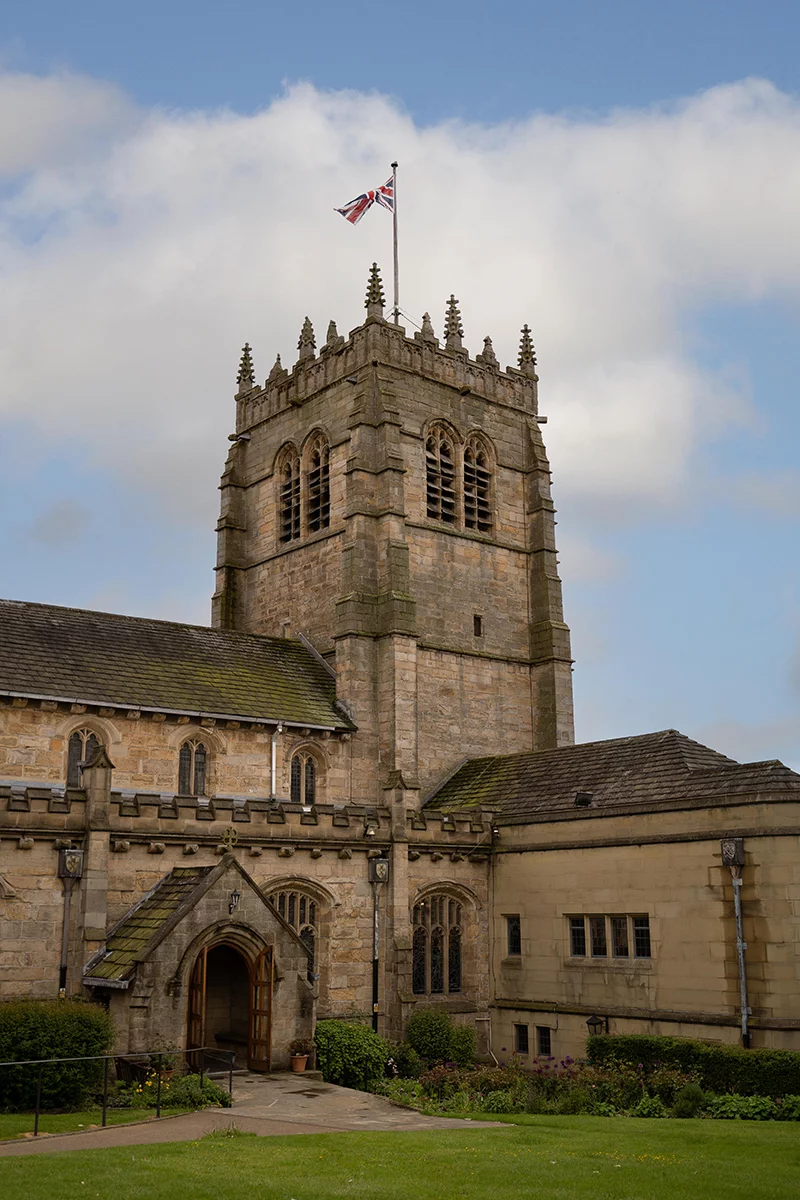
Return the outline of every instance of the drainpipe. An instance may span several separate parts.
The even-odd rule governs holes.
[[[277,740],[283,731],[283,723],[279,722],[271,738],[271,777],[270,794],[272,799],[276,799],[277,767]]]
[[[742,880],[742,868],[744,864],[744,853],[743,838],[723,839],[721,844],[723,863],[729,867],[733,887],[739,981],[740,988],[741,1030],[742,1045],[746,1048],[750,1046],[749,1013],[745,956],[747,944],[744,940],[741,896]]]

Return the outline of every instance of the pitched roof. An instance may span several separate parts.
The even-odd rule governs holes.
[[[671,729],[646,735],[566,746],[551,750],[475,759],[466,762],[428,798],[425,807],[439,811],[454,811],[478,808],[495,812],[500,820],[517,821],[541,819],[557,814],[589,817],[596,811],[691,800],[704,801],[764,792],[792,791],[800,795],[800,776],[778,761],[741,764]],[[575,798],[578,791],[592,794],[590,808],[576,808]]]
[[[291,724],[351,729],[353,725],[336,705],[335,681],[324,665],[299,641],[150,619],[0,599],[0,693],[193,715],[284,721]]]
[[[159,936],[167,922],[174,916],[202,880],[215,867],[177,867],[161,880],[152,891],[123,918],[111,932],[99,959],[94,959],[87,965],[86,974],[88,978],[115,981],[124,980],[144,957],[148,947]]]

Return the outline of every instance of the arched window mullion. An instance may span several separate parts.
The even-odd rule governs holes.
[[[309,468],[307,478],[307,507],[309,532],[316,532],[330,526],[330,450],[326,440],[321,437],[314,442],[309,459]]]
[[[287,455],[283,464],[280,475],[279,520],[279,538],[282,544],[300,538],[300,465],[298,456],[295,452]]]
[[[442,429],[434,428],[429,434],[426,440],[425,458],[426,462],[426,510],[428,518],[454,525],[456,518],[455,462],[453,444],[450,438]]]

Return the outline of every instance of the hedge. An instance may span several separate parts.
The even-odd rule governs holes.
[[[326,1082],[371,1092],[384,1079],[390,1051],[386,1042],[367,1026],[356,1022],[339,1020],[324,1020],[317,1023],[315,1035],[316,1051],[316,1062]]]
[[[701,1085],[706,1091],[777,1098],[800,1093],[800,1053],[785,1050],[749,1049],[733,1045],[711,1044],[695,1040],[645,1035],[592,1035],[587,1040],[589,1063],[598,1066],[610,1066],[616,1063],[637,1066],[641,1064],[648,1075],[659,1065],[673,1067],[690,1074],[696,1074]]]
[[[0,1002],[0,1062],[101,1055],[109,1052],[113,1042],[113,1023],[108,1013],[97,1005],[79,1000],[60,1000],[44,1001],[15,999]],[[79,1108],[99,1085],[103,1072],[102,1062],[90,1063],[69,1063],[43,1066],[41,1077],[41,1104],[43,1108]],[[36,1101],[37,1067],[0,1067],[0,1110],[11,1111],[33,1109]]]

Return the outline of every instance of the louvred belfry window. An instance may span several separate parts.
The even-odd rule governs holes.
[[[440,895],[428,898],[414,906],[412,919],[413,929],[412,954],[412,992],[417,995],[458,994],[462,989],[462,907],[457,901],[447,896]]]
[[[280,494],[279,535],[281,543],[287,543],[300,537],[300,466],[298,457],[295,453],[286,455],[280,474]]]
[[[310,532],[316,532],[330,526],[330,452],[326,439],[319,437],[312,445],[308,461],[309,465],[307,480],[307,497],[308,527]]]
[[[479,438],[469,438],[465,447],[463,475],[464,485],[464,527],[482,532],[490,532],[492,528],[490,497],[491,478],[488,453]]]
[[[68,747],[67,786],[72,787],[81,787],[82,783],[81,764],[89,761],[95,750],[100,746],[100,741],[94,732],[88,729],[76,730],[70,737]]]
[[[455,473],[453,443],[442,429],[435,429],[430,432],[426,441],[426,509],[428,518],[454,524],[456,519],[455,486]]]

